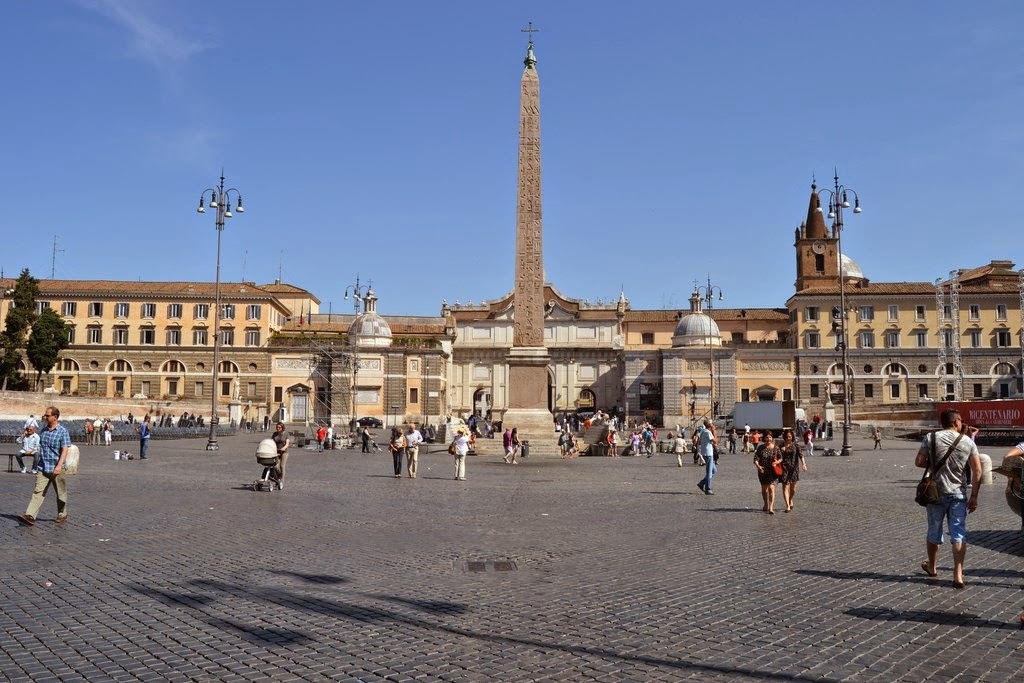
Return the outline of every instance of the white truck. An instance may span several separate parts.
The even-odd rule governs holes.
[[[796,408],[794,401],[756,401],[752,402],[738,402],[734,405],[732,425],[738,428],[748,425],[754,430],[761,430],[770,429],[775,431],[795,428],[797,421],[804,418],[803,409]]]

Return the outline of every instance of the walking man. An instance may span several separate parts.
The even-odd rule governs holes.
[[[418,463],[418,452],[420,445],[423,441],[422,435],[416,428],[415,423],[410,423],[406,435],[406,456],[407,474],[409,478],[416,478]]]
[[[880,428],[876,427],[873,432],[873,436],[874,444],[873,450],[876,449],[882,450],[881,440],[882,434]]]
[[[61,524],[68,520],[67,506],[68,502],[67,482],[63,472],[63,466],[71,444],[71,440],[67,429],[59,423],[60,409],[50,406],[44,413],[43,418],[47,425],[40,435],[40,470],[37,474],[33,493],[25,513],[17,517],[23,524],[31,526],[35,524],[37,514],[50,487],[55,489],[57,500],[57,515],[54,523]]]
[[[943,522],[947,524],[953,554],[953,588],[964,589],[963,567],[966,551],[967,514],[977,509],[982,472],[978,449],[973,440],[961,435],[962,419],[957,410],[944,410],[940,417],[942,429],[926,436],[916,456],[915,465],[930,470],[939,490],[940,502],[927,506],[927,560],[921,563],[922,570],[930,577],[937,577],[937,554],[944,541]]]

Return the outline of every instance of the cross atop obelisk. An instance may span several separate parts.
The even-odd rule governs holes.
[[[524,31],[530,35],[521,82],[518,188],[516,226],[515,283],[513,295],[514,325],[513,345],[508,354],[508,408],[503,417],[503,424],[517,428],[521,440],[535,439],[534,443],[542,449],[549,444],[553,421],[549,406],[549,355],[544,343],[544,282],[541,195],[540,107],[539,83],[532,34],[537,31],[531,24]]]

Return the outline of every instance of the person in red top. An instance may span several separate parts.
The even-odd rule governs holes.
[[[316,432],[316,437],[318,445],[318,452],[323,452],[326,438],[327,431],[325,427],[321,424],[318,428]]]

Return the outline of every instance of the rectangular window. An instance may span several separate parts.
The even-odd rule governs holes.
[[[819,385],[816,383],[812,383],[809,388],[810,398],[819,398]]]
[[[259,320],[261,317],[261,305],[257,304],[249,304],[246,308],[246,320]]]
[[[75,327],[70,325],[66,328],[67,334],[69,344],[75,344],[76,340]]]
[[[741,389],[741,402],[750,402],[750,389]]]
[[[788,401],[792,400],[792,389],[788,388],[783,388],[782,397],[783,401]]]
[[[204,382],[198,380],[195,384],[195,397],[203,397],[205,390]]]
[[[982,398],[983,394],[983,389],[982,384],[978,383],[973,383],[973,398]]]
[[[954,372],[954,364],[951,362],[947,362],[945,368],[945,373],[948,375],[952,375]]]
[[[970,348],[980,348],[982,340],[982,332],[979,330],[971,330],[968,332],[970,343]]]
[[[819,307],[815,306],[809,306],[805,308],[805,322],[819,322]]]
[[[166,335],[167,341],[167,345],[174,346],[181,346],[181,330],[176,328],[172,328],[167,330]]]
[[[419,404],[418,392],[418,388],[413,387],[409,389],[409,404]]]
[[[88,338],[87,342],[90,344],[102,344],[102,328],[96,327],[88,327]]]
[[[151,328],[141,328],[140,331],[140,344],[147,345],[151,345],[155,344],[155,329]]]
[[[233,320],[235,316],[235,308],[234,304],[222,304],[221,311],[221,318],[224,320]]]
[[[98,384],[97,380],[88,380],[88,394],[96,394],[98,391]]]
[[[144,379],[141,383],[140,392],[146,396],[150,396],[150,385],[151,387],[150,381]]]
[[[918,392],[919,398],[923,399],[928,397],[928,385],[923,383],[918,384]]]
[[[874,331],[862,331],[860,334],[860,348],[874,348]]]
[[[115,318],[125,318],[129,317],[130,307],[129,303],[125,302],[120,302],[115,304]]]
[[[62,313],[61,313],[63,317],[73,317],[76,315],[77,307],[77,302],[71,301],[67,301],[62,304]]]
[[[921,322],[925,321],[926,317],[926,307],[923,305],[916,305],[915,310],[915,320]]]
[[[996,320],[1007,320],[1007,306],[1004,304],[997,304],[996,309]]]
[[[1003,348],[1011,346],[1011,336],[1009,330],[996,330],[996,338],[997,346]]]
[[[891,330],[886,332],[886,346],[889,348],[900,348],[900,335],[899,331]]]
[[[654,344],[654,332],[643,332],[641,335],[641,344]]]
[[[820,334],[817,332],[806,332],[806,348],[820,348]]]
[[[865,383],[864,388],[864,397],[867,399],[873,398],[873,393],[874,385],[870,383]]]
[[[204,320],[208,318],[209,314],[209,304],[201,303],[199,304],[195,304],[194,307],[193,318],[199,320]]]
[[[899,315],[899,309],[898,305],[888,305],[888,321],[898,321]]]
[[[167,379],[167,392],[169,395],[176,396],[178,395],[178,379]]]
[[[256,397],[257,387],[256,382],[247,382],[247,397],[252,398]]]
[[[916,345],[919,348],[927,348],[927,338],[928,334],[927,331],[919,330],[915,331]]]
[[[947,304],[943,306],[943,318],[947,320],[952,319],[952,309],[950,305]]]
[[[125,380],[122,378],[118,378],[114,380],[114,389],[115,395],[123,396],[125,391]]]
[[[825,258],[823,254],[816,254],[814,258],[815,266],[815,270],[816,274],[820,274],[824,273],[825,269]]]
[[[230,328],[221,328],[221,345],[226,346],[234,346],[234,330]]]
[[[183,305],[180,303],[172,303],[167,305],[167,317],[170,319],[181,319],[183,314]]]
[[[232,380],[221,380],[220,387],[220,395],[223,397],[230,397],[232,388]]]
[[[103,302],[91,302],[88,307],[88,317],[102,317],[103,313]]]
[[[892,399],[899,399],[901,396],[901,392],[900,383],[894,382],[889,385],[890,392],[889,390],[891,400]]]
[[[204,328],[202,329],[193,329],[193,346],[204,346],[208,345],[208,330]]]
[[[156,317],[157,305],[154,303],[143,303],[142,306],[142,317],[144,318],[151,319]]]
[[[969,320],[976,321],[980,319],[980,305],[976,304],[969,304]]]
[[[864,305],[859,308],[859,318],[860,322],[869,322],[873,321],[874,313],[874,307],[870,305]]]
[[[36,311],[37,315],[42,314],[43,311],[50,308],[50,302],[46,301],[36,301]]]
[[[246,330],[245,335],[245,342],[246,346],[254,347],[258,347],[260,344],[260,330]]]
[[[942,334],[943,341],[945,348],[952,348],[954,340],[953,330],[944,330]]]
[[[274,398],[274,402],[280,404],[283,399],[283,387],[279,386],[275,386],[273,392]]]
[[[128,345],[128,329],[123,327],[113,329],[113,343],[116,345]]]

